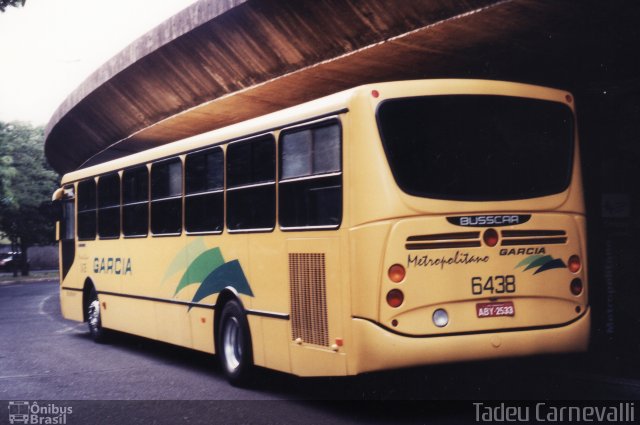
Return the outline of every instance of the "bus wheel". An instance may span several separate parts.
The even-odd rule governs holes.
[[[224,305],[220,318],[220,322],[218,336],[218,343],[219,353],[224,373],[228,381],[233,385],[238,386],[246,384],[250,375],[253,364],[251,338],[247,318],[240,304],[236,300],[231,300]]]
[[[95,342],[104,342],[106,339],[106,330],[102,327],[100,305],[95,288],[92,288],[89,297],[86,314],[90,335]]]

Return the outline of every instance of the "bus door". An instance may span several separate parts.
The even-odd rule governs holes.
[[[75,199],[73,186],[67,186],[62,189],[61,198],[61,218],[58,236],[60,243],[60,259],[61,267],[60,269],[62,273],[61,280],[64,281],[75,259]]]

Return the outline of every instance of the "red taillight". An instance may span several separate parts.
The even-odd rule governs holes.
[[[569,258],[568,262],[568,266],[569,270],[573,273],[576,273],[580,271],[581,267],[581,262],[579,256],[575,255],[573,255]]]
[[[391,281],[397,283],[399,283],[403,281],[405,277],[406,273],[405,269],[402,265],[398,264],[394,264],[389,268],[388,272],[388,276]]]
[[[583,284],[581,279],[577,278],[571,281],[570,288],[572,294],[577,296],[581,294],[583,290]]]
[[[483,238],[484,242],[487,246],[492,247],[496,246],[498,242],[498,234],[496,230],[492,229],[487,229],[484,233]]]
[[[393,289],[387,293],[386,299],[389,306],[396,308],[400,306],[403,302],[404,298],[403,292],[397,289]]]
[[[379,97],[379,93],[377,89],[376,91],[375,89],[371,91],[371,93],[372,97],[377,98]]]

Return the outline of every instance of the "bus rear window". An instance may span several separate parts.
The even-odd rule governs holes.
[[[562,103],[526,98],[486,95],[441,95],[389,100],[380,104],[377,114],[379,129],[388,161],[398,186],[406,193],[417,196],[441,199],[476,201],[522,199],[549,195],[564,191],[570,183],[573,146],[573,116],[571,110]]]

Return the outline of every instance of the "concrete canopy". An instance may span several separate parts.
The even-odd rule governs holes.
[[[386,0],[201,0],[143,36],[97,70],[63,102],[46,127],[45,153],[51,165],[62,173],[129,154],[237,122],[361,84],[402,79],[456,77],[503,79],[551,85],[568,89],[609,79],[637,81],[639,73],[636,59],[640,35],[635,26],[640,15],[636,2],[621,0],[600,1],[594,0],[419,0],[390,2]]]

